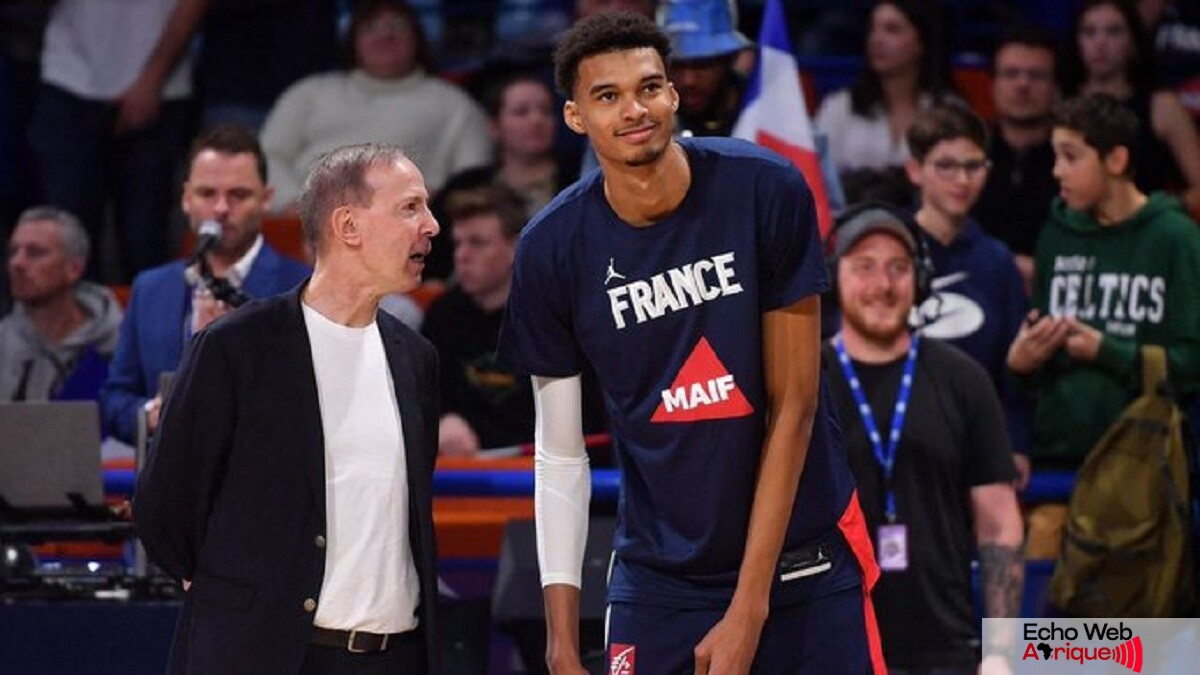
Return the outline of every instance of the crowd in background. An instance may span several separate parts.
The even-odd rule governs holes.
[[[345,140],[380,137],[399,142],[424,161],[430,185],[435,191],[454,174],[505,159],[499,117],[494,88],[498,79],[524,73],[547,84],[553,38],[576,17],[615,8],[654,14],[652,0],[481,0],[458,3],[418,0],[399,9],[399,21],[411,24],[411,42],[394,62],[388,52],[389,24],[353,25],[351,0],[255,1],[194,0],[121,3],[27,0],[0,8],[0,149],[0,222],[8,233],[22,209],[46,202],[79,217],[94,244],[88,279],[127,285],[138,272],[178,255],[184,230],[175,205],[184,150],[199,130],[219,122],[238,122],[262,133],[276,192],[271,211],[289,212],[305,165],[322,150]],[[907,155],[902,134],[919,110],[946,97],[961,97],[951,69],[988,63],[995,43],[1015,25],[1040,26],[1055,45],[1061,62],[1053,77],[1062,96],[1104,90],[1126,100],[1142,121],[1146,152],[1139,154],[1139,186],[1177,190],[1190,208],[1200,207],[1200,160],[1193,122],[1200,114],[1200,63],[1195,40],[1200,21],[1190,4],[1154,0],[1109,4],[1084,25],[1082,7],[1107,3],[955,2],[900,2],[885,10],[877,37],[867,40],[873,2],[834,3],[808,0],[786,3],[795,50],[818,83],[811,105],[852,202],[861,195],[906,199],[907,182],[895,170]],[[506,163],[511,179],[541,193],[534,206],[572,179],[583,144],[558,121],[559,99],[550,91],[555,160],[569,164],[562,176],[547,180],[545,165],[513,176],[515,163]],[[755,36],[764,3],[741,0],[737,19],[744,34]],[[732,70],[744,77],[751,61],[739,56]],[[677,80],[696,70],[680,68]],[[738,109],[737,96],[723,104]]]

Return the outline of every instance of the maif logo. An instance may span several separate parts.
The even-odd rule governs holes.
[[[610,667],[609,671],[610,675],[635,675],[635,662],[636,650],[634,645],[630,645],[618,643],[613,643],[610,647],[609,659],[610,661]]]
[[[701,338],[683,365],[670,388],[660,392],[662,400],[651,419],[654,423],[685,422],[743,417],[752,413],[753,409],[737,385],[734,377],[719,359],[706,338]]]
[[[1083,623],[1083,637],[1088,641],[1123,641],[1115,647],[1072,645],[1071,641],[1080,639],[1080,630],[1072,626],[1059,626],[1052,621],[1048,627],[1032,623],[1024,623],[1023,638],[1028,642],[1021,661],[1072,661],[1082,664],[1094,661],[1113,661],[1136,673],[1141,673],[1143,665],[1143,644],[1140,636],[1134,636],[1131,629],[1121,622],[1114,626],[1107,623]],[[1055,646],[1053,642],[1063,642]]]

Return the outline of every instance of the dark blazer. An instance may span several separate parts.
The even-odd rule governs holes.
[[[299,671],[312,630],[313,604],[305,601],[319,599],[325,564],[326,517],[323,434],[310,346],[300,304],[301,286],[286,294],[255,301],[213,323],[190,341],[163,415],[158,437],[139,478],[134,503],[134,524],[151,559],[174,578],[191,580],[174,638],[169,673],[294,673]],[[436,457],[439,401],[436,352],[428,342],[383,311],[376,314],[402,416],[410,499],[409,535],[420,580],[420,620],[432,674],[437,671],[434,608],[437,596],[436,559],[432,514],[432,474]]]
[[[132,293],[122,324],[117,348],[110,365],[109,375],[101,390],[100,403],[103,423],[118,438],[133,443],[135,434],[137,414],[143,404],[158,392],[160,374],[177,369],[185,345],[184,322],[191,312],[192,291],[185,278],[186,261],[176,261],[139,273],[133,284]],[[279,253],[264,242],[243,283],[243,290],[252,297],[263,298],[290,290],[310,275],[310,268]]]

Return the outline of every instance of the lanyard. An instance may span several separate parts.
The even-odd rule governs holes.
[[[885,514],[889,523],[895,522],[897,514],[893,484],[893,472],[897,448],[905,417],[908,402],[911,392],[919,341],[919,333],[913,333],[904,368],[892,418],[891,429],[885,446],[879,433],[872,411],[855,372],[850,358],[846,351],[843,340],[840,333],[833,342],[845,377],[848,382],[859,413],[865,426],[877,460],[883,470],[885,490]]]

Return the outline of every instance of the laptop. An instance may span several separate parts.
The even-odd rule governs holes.
[[[101,468],[99,415],[95,401],[46,402],[0,403],[0,497],[13,509],[26,512],[67,515],[76,511],[69,495],[76,494],[86,505],[103,506],[103,478]]]

